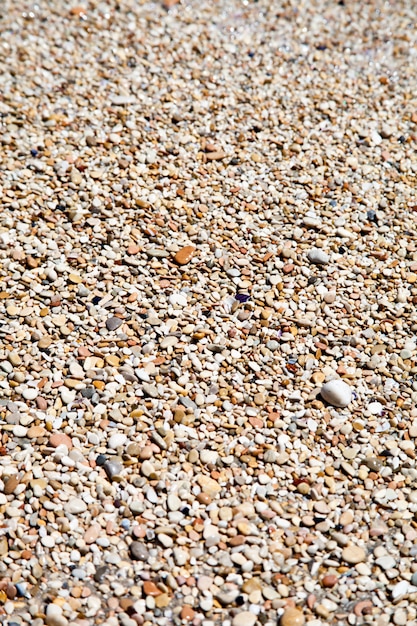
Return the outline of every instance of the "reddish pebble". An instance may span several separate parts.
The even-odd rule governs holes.
[[[184,605],[181,611],[181,618],[182,620],[191,621],[193,620],[195,616],[195,612],[192,607],[188,605]]]
[[[369,600],[364,600],[357,603],[354,608],[354,614],[358,617],[360,617],[365,614],[369,614],[372,609],[373,605],[371,601]]]
[[[48,405],[46,400],[43,397],[39,396],[36,398],[36,402],[37,408],[43,411],[47,409]]]
[[[286,263],[282,269],[284,274],[288,274],[292,272],[294,268],[294,265],[290,263],[287,264]]]
[[[182,265],[189,263],[189,262],[193,256],[196,248],[193,246],[185,246],[175,254],[174,259],[177,264]]]
[[[91,544],[96,541],[96,540],[100,535],[101,530],[101,526],[98,524],[92,524],[87,530],[84,535],[84,540],[86,544]]]
[[[145,595],[153,596],[155,597],[161,594],[162,594],[162,592],[156,585],[156,584],[151,581],[145,581],[143,585],[143,588]]]
[[[312,610],[316,602],[316,597],[314,594],[310,594],[307,598],[307,605],[310,610]]]
[[[67,435],[62,433],[55,433],[50,437],[49,441],[49,445],[55,448],[61,445],[65,445],[68,449],[68,450],[72,449],[73,446],[71,438]]]
[[[337,584],[338,580],[337,576],[330,574],[323,576],[322,583],[322,585],[327,588],[331,588],[335,586]]]
[[[139,253],[140,249],[140,247],[136,245],[130,245],[127,250],[127,251],[129,255],[135,255]]]

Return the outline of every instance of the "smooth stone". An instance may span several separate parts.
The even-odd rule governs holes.
[[[393,601],[394,600],[396,600],[402,596],[408,594],[410,589],[410,585],[408,581],[406,580],[401,580],[400,582],[395,585],[391,593]]]
[[[174,257],[174,260],[177,264],[182,265],[189,263],[189,262],[193,256],[196,249],[195,246],[190,245],[184,247],[177,252]]]
[[[19,480],[17,475],[15,474],[11,476],[10,476],[6,482],[5,483],[4,490],[4,494],[7,495],[11,495],[19,484]]]
[[[364,549],[359,546],[353,545],[344,548],[342,552],[342,556],[343,560],[352,565],[360,563],[366,561],[366,553]]]
[[[179,497],[175,494],[169,494],[167,498],[167,505],[169,510],[173,512],[177,511],[181,508],[182,504],[182,502]]]
[[[124,322],[125,321],[118,317],[111,317],[106,321],[106,325],[107,329],[111,332],[117,330]]]
[[[211,464],[215,465],[218,459],[219,455],[217,451],[211,450],[202,450],[200,453],[200,460],[202,464]]]
[[[119,462],[115,461],[106,461],[103,466],[104,469],[107,475],[110,480],[116,480],[117,477],[120,477],[120,473],[121,473],[123,469],[123,465]]]
[[[234,587],[228,589],[226,585],[215,594],[215,598],[224,606],[230,605],[234,603],[236,599],[240,594],[239,589]]]
[[[392,556],[388,555],[383,556],[376,559],[375,564],[379,567],[384,570],[387,570],[392,569],[396,567],[396,561]]]
[[[130,553],[131,557],[135,560],[143,561],[147,561],[149,557],[149,552],[144,543],[138,541],[133,541],[130,547]]]
[[[303,613],[297,609],[293,608],[288,608],[290,609],[286,609],[281,617],[279,622],[280,626],[303,626],[305,623],[305,619]]]
[[[108,441],[108,447],[111,449],[115,450],[120,447],[125,445],[127,441],[127,437],[125,434],[121,433],[115,433],[110,436],[110,437]]]
[[[65,445],[69,451],[70,450],[71,450],[73,446],[72,439],[67,435],[63,433],[55,433],[50,437],[49,441],[49,445],[55,448],[56,448],[61,445]]]
[[[256,615],[248,611],[243,611],[233,617],[232,626],[255,626],[257,619]]]
[[[279,347],[279,342],[278,342],[275,340],[271,340],[266,343],[266,347],[270,350],[272,351],[276,351]]]
[[[87,505],[82,499],[74,497],[69,500],[64,506],[64,510],[68,513],[72,514],[76,514],[84,512],[87,510]]]
[[[76,392],[75,390],[71,390],[64,386],[60,388],[61,398],[62,402],[65,404],[70,404],[74,402],[76,396]]]
[[[158,391],[155,385],[148,383],[144,382],[142,385],[143,390],[146,395],[152,398],[157,398],[159,395]]]
[[[329,263],[330,258],[328,254],[321,249],[317,248],[310,250],[307,255],[308,260],[312,263],[318,265],[324,265]]]
[[[349,405],[352,400],[352,391],[349,385],[339,379],[332,380],[324,384],[321,389],[321,396],[325,401],[333,406],[343,408]]]
[[[39,392],[38,389],[34,388],[28,388],[24,390],[23,389],[22,396],[27,400],[33,400],[37,397]]]

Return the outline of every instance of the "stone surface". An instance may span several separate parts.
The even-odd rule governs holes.
[[[349,385],[341,380],[337,379],[328,382],[323,385],[320,392],[323,399],[331,405],[341,408],[348,406],[352,400],[352,391]]]

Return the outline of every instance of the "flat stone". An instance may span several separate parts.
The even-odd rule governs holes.
[[[87,504],[82,499],[75,497],[73,498],[72,498],[64,505],[64,509],[66,512],[74,515],[85,512],[87,509]]]
[[[106,320],[106,328],[111,332],[117,330],[124,322],[125,321],[118,317],[112,317]]]
[[[336,379],[328,382],[323,385],[321,389],[321,395],[324,400],[333,406],[343,408],[349,405],[352,400],[352,391],[349,385],[340,379]]]
[[[188,245],[179,250],[174,256],[174,260],[177,264],[182,265],[188,264],[193,256],[196,250],[195,246],[189,245]]]
[[[354,545],[350,545],[345,547],[342,552],[342,556],[343,560],[350,564],[357,564],[366,561],[366,553],[364,549],[359,546]]]
[[[19,484],[19,480],[18,476],[15,474],[11,476],[10,476],[5,483],[4,490],[4,494],[7,495],[11,495]]]
[[[255,626],[257,619],[255,614],[248,611],[243,611],[234,616],[232,622],[232,626]]]
[[[317,248],[310,250],[307,255],[308,260],[312,263],[318,265],[323,265],[328,264],[330,259],[328,254],[321,249],[320,248]]]
[[[56,448],[61,445],[65,445],[70,451],[73,447],[72,439],[67,435],[63,433],[54,433],[49,439],[49,445],[55,448]]]

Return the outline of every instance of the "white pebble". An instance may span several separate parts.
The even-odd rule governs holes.
[[[308,258],[311,263],[319,265],[323,265],[328,264],[330,259],[328,254],[321,249],[317,248],[310,250],[307,255]]]
[[[349,385],[340,379],[336,379],[328,382],[324,384],[321,390],[321,395],[324,400],[330,404],[336,407],[343,408],[349,405],[352,400],[352,391]]]
[[[114,450],[122,446],[124,446],[127,441],[127,437],[125,434],[121,433],[115,433],[110,436],[108,443],[108,447],[111,449],[115,449]]]

